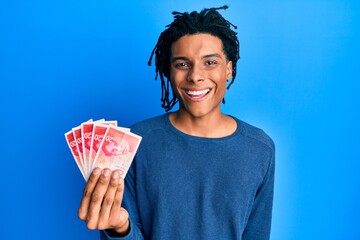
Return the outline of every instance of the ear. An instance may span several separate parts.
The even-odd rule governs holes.
[[[232,61],[228,61],[226,65],[226,78],[227,80],[231,79],[232,75]]]

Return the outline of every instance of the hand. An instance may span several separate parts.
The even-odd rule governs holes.
[[[120,172],[116,170],[112,171],[109,169],[103,169],[95,168],[88,180],[84,190],[78,213],[79,218],[86,221],[86,227],[92,230],[98,229],[99,230],[112,229],[121,234],[126,234],[129,230],[130,226],[129,225],[128,212],[123,208],[121,206],[124,190],[124,181],[120,176]]]

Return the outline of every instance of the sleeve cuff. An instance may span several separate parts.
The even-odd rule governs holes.
[[[133,225],[129,217],[129,222],[130,230],[128,234],[126,236],[122,237],[111,237],[108,232],[108,230],[103,230],[100,232],[101,238],[101,240],[128,240],[132,239],[133,231]]]

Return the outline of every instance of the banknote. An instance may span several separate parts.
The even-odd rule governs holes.
[[[96,154],[93,167],[106,168],[113,170],[118,169],[122,178],[126,178],[125,177],[140,144],[142,137],[120,128],[115,126],[109,125],[104,135],[101,143]]]
[[[92,122],[94,121],[89,121],[85,122],[80,125],[81,127],[82,147],[82,151],[83,155],[82,155],[84,171],[87,174],[85,175],[89,175],[90,171],[91,171],[91,167],[89,163],[90,159],[89,160],[90,155],[90,151],[92,138],[93,127],[95,123],[100,123],[105,121],[105,119],[99,119],[99,120]]]
[[[86,179],[88,178],[88,174],[86,170],[85,165],[83,158],[82,138],[81,133],[81,127],[79,126],[72,128],[73,135],[76,143],[76,146],[80,160],[82,164]]]
[[[86,182],[94,167],[109,168],[112,170],[119,169],[119,170],[124,178],[133,159],[141,140],[141,137],[135,134],[131,133],[129,128],[126,128],[117,126],[117,121],[107,121],[104,119],[93,121],[91,119],[68,131],[65,135],[66,140],[77,165]],[[109,142],[108,139],[114,139]]]
[[[85,169],[86,174],[88,174],[89,168],[88,164],[89,158],[90,148],[92,136],[93,127],[94,123],[92,122],[88,123],[88,122],[81,124],[81,128],[82,144],[82,151],[83,155],[82,156],[84,169]]]
[[[65,138],[68,145],[76,163],[78,167],[81,172],[81,173],[85,180],[87,179],[85,174],[83,165],[81,160],[80,157],[76,142],[75,138],[74,137],[73,131],[72,130],[65,133]]]
[[[94,123],[93,128],[91,139],[89,155],[88,160],[88,167],[87,172],[91,173],[93,169],[93,165],[95,157],[98,150],[102,141],[106,131],[109,125],[117,126],[117,121],[106,121],[98,123]]]

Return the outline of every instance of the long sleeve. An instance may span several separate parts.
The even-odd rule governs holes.
[[[100,239],[103,240],[140,240],[144,239],[140,230],[140,229],[135,226],[134,225],[130,219],[130,231],[128,235],[123,237],[111,237],[109,233],[105,230],[104,231],[100,231]]]
[[[275,161],[275,151],[273,151],[270,163],[266,174],[263,181],[256,194],[252,209],[249,218],[247,225],[243,234],[243,240],[265,240],[270,239],[271,222],[272,214],[273,197],[274,187]]]

